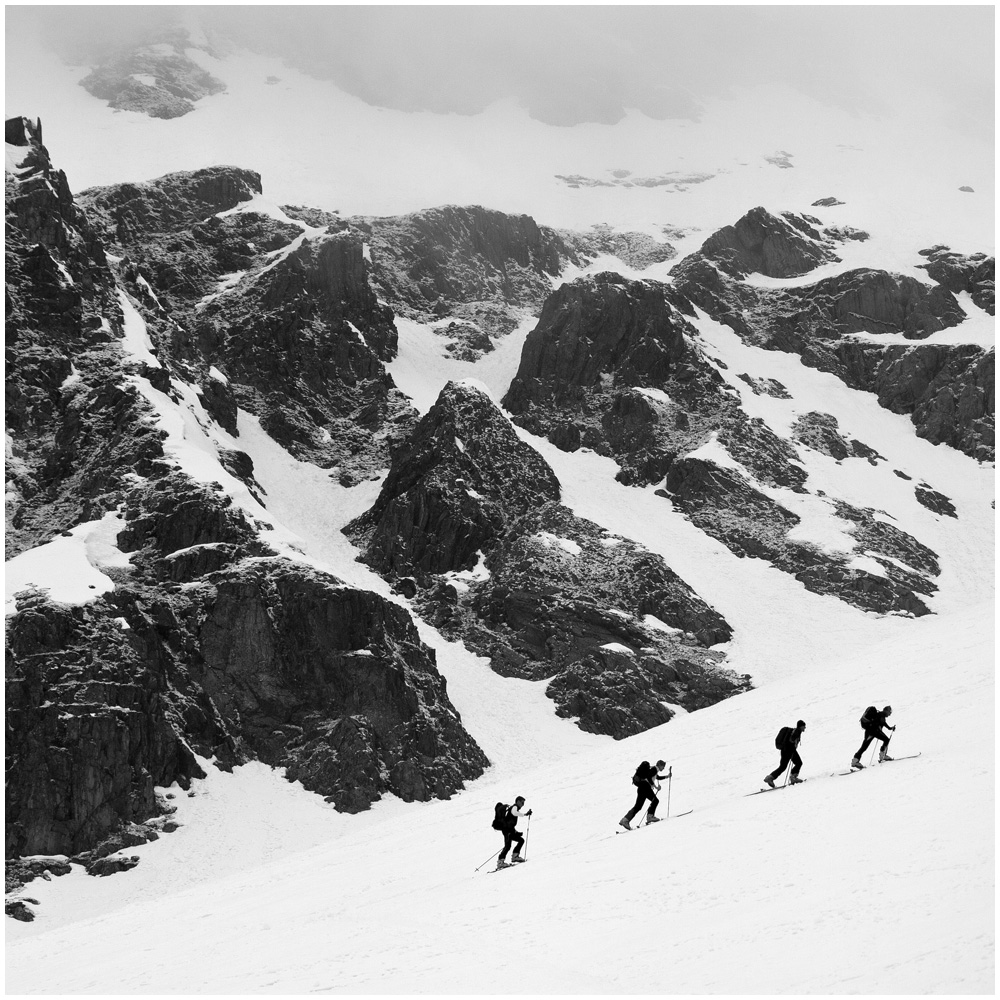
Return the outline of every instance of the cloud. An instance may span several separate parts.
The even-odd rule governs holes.
[[[39,30],[65,57],[89,62],[116,45],[132,43],[172,22],[197,20],[218,45],[236,44],[280,57],[300,70],[328,79],[372,104],[408,110],[472,113],[501,98],[517,99],[538,119],[565,126],[583,121],[614,122],[630,107],[656,117],[696,117],[700,102],[749,85],[788,85],[819,100],[861,113],[927,115],[991,134],[993,118],[993,7],[821,6],[661,6],[631,6],[403,6],[7,7],[8,46],[25,30]]]

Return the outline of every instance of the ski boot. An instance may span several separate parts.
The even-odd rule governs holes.
[[[624,817],[620,820],[618,825],[622,827],[627,831],[631,830],[627,817]]]
[[[804,779],[799,778],[794,772],[789,778],[789,784],[792,785],[799,783],[802,783]]]
[[[883,751],[879,755],[879,763],[887,761],[891,761],[895,758],[893,758]]]
[[[497,865],[495,870],[498,871],[512,866],[507,861],[499,861]]]
[[[769,773],[762,781],[771,788],[775,788],[774,780]]]
[[[645,825],[648,825],[659,822],[662,820],[654,815],[651,815],[646,817]]]
[[[852,760],[850,765],[852,769],[863,769],[864,766],[856,756]]]
[[[515,854],[511,858],[511,864],[519,863],[523,863],[526,859],[519,856]]]

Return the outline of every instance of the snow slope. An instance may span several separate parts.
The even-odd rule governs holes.
[[[145,858],[137,870],[105,881],[77,874],[31,888],[44,915],[33,925],[8,926],[8,991],[69,993],[622,993],[989,992],[992,987],[993,935],[992,650],[979,625],[987,609],[979,605],[951,618],[918,619],[905,639],[863,649],[618,744],[606,744],[557,763],[528,761],[501,787],[474,787],[452,801],[405,807],[385,802],[358,823],[329,813],[325,831],[318,812],[252,767],[198,784],[194,799],[178,798],[184,828],[155,844],[133,849]],[[675,768],[670,810],[695,812],[628,835],[615,836],[615,822],[632,800],[629,776],[637,761],[660,756]],[[923,756],[840,777],[861,736],[856,718],[865,703],[891,697],[896,706],[894,750]],[[494,798],[524,794],[535,811],[528,828],[527,865],[497,874],[475,870],[499,844],[489,826]],[[808,784],[747,798],[776,757],[770,734],[801,716],[808,723],[802,750]],[[73,921],[50,920],[48,910],[71,908]]]
[[[761,681],[760,689],[620,743],[585,734],[554,716],[540,684],[502,679],[480,660],[421,624],[422,638],[434,645],[455,705],[496,766],[452,801],[409,805],[388,799],[360,817],[344,817],[259,764],[194,783],[193,798],[175,789],[181,830],[140,848],[141,866],[107,881],[75,873],[24,891],[41,903],[35,924],[8,926],[8,983],[12,992],[661,992],[985,992],[992,976],[992,635],[990,625],[991,476],[963,455],[916,440],[908,422],[787,355],[761,356],[703,317],[698,330],[732,371],[778,374],[794,398],[760,400],[761,415],[778,429],[795,409],[821,404],[907,472],[951,492],[961,519],[939,518],[884,484],[901,481],[886,467],[814,457],[807,467],[862,503],[877,499],[945,556],[938,615],[920,620],[873,616],[814,594],[757,560],[740,560],[692,527],[650,490],[630,490],[613,481],[614,463],[587,452],[567,455],[525,434],[555,467],[573,509],[660,552],[737,626],[730,663]],[[242,413],[240,439],[229,439],[186,392],[170,424],[169,453],[199,477],[217,477],[243,505],[255,503],[217,469],[211,455],[217,444],[250,452],[282,550],[387,595],[387,585],[359,563],[338,528],[371,502],[378,483],[346,490],[322,470],[291,458]],[[664,756],[676,770],[671,809],[695,813],[623,840],[612,831],[631,799],[629,776],[638,760]],[[415,324],[401,324],[401,351],[392,374],[425,409],[448,377],[467,377],[476,367],[446,359],[435,334]],[[922,757],[850,777],[828,777],[846,767],[861,737],[856,718],[866,703],[894,703],[899,753],[922,750]],[[488,826],[494,800],[524,793],[535,808],[525,868],[492,876],[476,869],[498,845]],[[803,750],[810,786],[746,799],[774,760],[773,732],[801,716],[809,725]],[[512,352],[507,367],[491,355],[484,382],[500,396],[517,360]],[[946,806],[928,800],[937,789]]]
[[[698,335],[749,411],[783,435],[800,413],[820,409],[889,460],[878,465],[805,454],[811,486],[885,512],[941,556],[942,572],[928,619],[881,618],[815,594],[760,560],[738,559],[652,493],[615,483],[615,463],[585,451],[570,455],[519,431],[554,467],[573,510],[658,552],[737,629],[726,651],[732,668],[753,674],[757,690],[617,744],[555,717],[542,683],[500,678],[481,660],[419,621],[465,724],[494,763],[485,776],[449,801],[407,805],[389,798],[360,816],[344,816],[259,763],[194,782],[191,796],[174,788],[181,829],[129,852],[143,857],[138,868],[105,880],[74,873],[23,890],[40,903],[35,923],[7,922],[7,988],[10,993],[329,993],[990,992],[993,985],[993,470],[915,437],[910,422],[791,356],[745,346],[726,328],[698,316]],[[49,149],[76,189],[227,161],[262,171],[267,199],[379,215],[447,203],[480,203],[567,227],[605,222],[660,234],[660,226],[700,227],[675,243],[684,253],[755,205],[806,212],[871,231],[869,244],[847,246],[827,274],[865,262],[922,277],[917,250],[943,241],[959,251],[993,250],[992,150],[890,123],[853,118],[791,96],[763,91],[716,103],[701,123],[657,122],[632,114],[617,126],[549,127],[504,104],[471,118],[376,110],[267,60],[237,54],[208,66],[230,86],[186,117],[163,122],[109,109],[75,85],[82,74],[26,47],[8,52],[7,113],[43,117]],[[237,504],[274,525],[267,539],[281,551],[404,604],[360,562],[339,529],[374,500],[378,482],[345,490],[327,472],[291,458],[243,412],[237,440],[213,424],[188,386],[177,403],[136,378],[165,431],[170,458],[198,479],[221,482]],[[399,319],[399,355],[389,370],[423,412],[448,379],[476,378],[499,401],[516,369],[528,322],[476,363],[453,361],[427,327]],[[633,794],[629,778],[639,760],[662,757],[675,767],[670,810],[694,813],[625,837],[613,833]],[[500,843],[489,827],[494,802],[518,794],[533,806],[526,866],[494,875],[474,871]],[[921,757],[841,777],[861,737],[857,716],[868,703],[894,704],[895,750]],[[62,539],[82,587],[61,597],[83,601],[111,582],[99,566],[116,564],[107,519]],[[809,724],[802,751],[809,785],[745,799],[776,761],[772,734],[801,717]],[[702,170],[715,176],[686,188],[568,188],[555,173],[603,176],[617,167],[642,175]],[[247,450],[264,489],[266,510],[216,462],[218,446]],[[960,518],[935,516],[912,497],[918,480],[952,498]],[[971,320],[945,337],[992,345],[993,321],[968,305]],[[20,581],[56,585],[50,553],[34,550]],[[780,379],[792,399],[754,396],[736,373]],[[147,349],[140,317],[126,303],[128,351]],[[822,506],[812,507],[811,537],[838,544]],[[781,148],[792,154],[790,170],[764,160]],[[847,203],[829,210],[809,206],[831,193]],[[607,258],[587,270],[627,269]],[[669,264],[640,275],[665,279]]]

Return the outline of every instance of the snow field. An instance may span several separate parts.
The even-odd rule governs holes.
[[[43,916],[11,933],[8,987],[11,991],[104,992],[112,981],[123,992],[234,993],[551,992],[987,992],[992,978],[991,642],[982,632],[983,606],[951,619],[919,619],[909,637],[811,670],[616,744],[609,743],[555,763],[526,761],[500,788],[475,786],[446,803],[376,805],[379,820],[330,816],[331,840],[265,864],[183,889],[145,901],[134,895],[121,908],[46,931],[43,913],[61,892],[92,891],[86,875],[32,885]],[[184,849],[192,864],[204,865],[231,840],[257,854],[291,799],[292,786],[262,780],[241,788],[256,795],[252,818],[236,796],[225,803],[223,825],[210,831],[195,821],[144,849],[150,871]],[[612,832],[634,796],[629,778],[638,760],[664,757],[675,769],[670,811],[695,813],[626,835]],[[493,800],[524,794],[533,810],[527,844],[528,865],[494,875],[475,870],[500,843],[490,826]],[[923,756],[840,777],[862,737],[857,718],[866,703],[894,703],[894,753],[922,751]],[[801,716],[808,724],[802,747],[806,785],[744,799],[777,760],[772,734]],[[267,770],[252,765],[206,785],[212,790]],[[125,894],[140,868],[107,881],[109,893]],[[183,821],[203,793],[177,799]],[[40,964],[58,952],[59,964]]]

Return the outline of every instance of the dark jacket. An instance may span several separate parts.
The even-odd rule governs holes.
[[[800,742],[802,734],[802,731],[795,727],[789,727],[789,730],[785,736],[784,746],[790,749],[796,749]]]
[[[886,716],[884,711],[878,711],[868,716],[868,721],[865,726],[865,732],[880,733],[882,729],[888,725]]]

